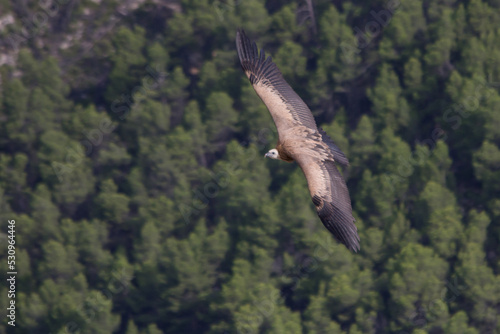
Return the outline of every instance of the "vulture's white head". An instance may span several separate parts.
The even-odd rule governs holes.
[[[276,149],[272,149],[266,153],[265,156],[266,157],[273,159],[279,159],[279,155],[277,150]]]

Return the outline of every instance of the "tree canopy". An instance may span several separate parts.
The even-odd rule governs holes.
[[[91,0],[38,2],[0,0],[0,238],[7,240],[8,220],[16,220],[17,318],[15,329],[2,318],[0,333],[110,333],[123,334],[196,333],[305,333],[500,333],[500,153],[500,0],[442,1],[327,1],[197,0],[104,2]],[[318,123],[348,156],[351,165],[342,171],[349,186],[362,251],[354,255],[334,240],[316,215],[305,180],[297,165],[265,160],[263,156],[277,141],[277,131],[267,110],[253,90],[238,63],[234,40],[237,28],[243,28],[274,60],[286,79],[309,106]],[[0,306],[8,308],[7,284],[1,284]],[[7,263],[7,242],[2,242],[0,257]]]

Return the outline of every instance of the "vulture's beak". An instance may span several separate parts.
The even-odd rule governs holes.
[[[268,157],[268,153],[267,152],[264,156],[265,158]]]

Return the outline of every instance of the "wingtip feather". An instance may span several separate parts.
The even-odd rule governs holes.
[[[353,252],[357,253],[360,249],[360,239],[355,225],[354,224],[354,219],[351,214],[347,214],[343,212],[332,203],[324,203],[322,208],[318,211],[318,215],[326,228],[334,235],[337,240],[346,246],[346,248]]]

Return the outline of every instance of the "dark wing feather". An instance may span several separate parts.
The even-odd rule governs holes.
[[[298,125],[302,125],[314,130],[317,129],[313,115],[307,106],[303,101],[287,83],[276,65],[269,56],[266,60],[263,49],[259,54],[256,44],[251,42],[242,29],[237,32],[236,41],[236,45],[240,62],[242,67],[257,93],[261,98],[268,108],[275,122],[279,132],[284,132],[290,127]]]
[[[327,170],[329,176],[331,200],[327,197],[319,198],[323,200],[323,207],[317,209],[319,216],[326,228],[341,242],[350,250],[356,252],[360,249],[359,241],[360,241],[354,221],[349,193],[345,182],[342,176],[336,167],[334,162],[328,161],[324,161],[321,167]]]

